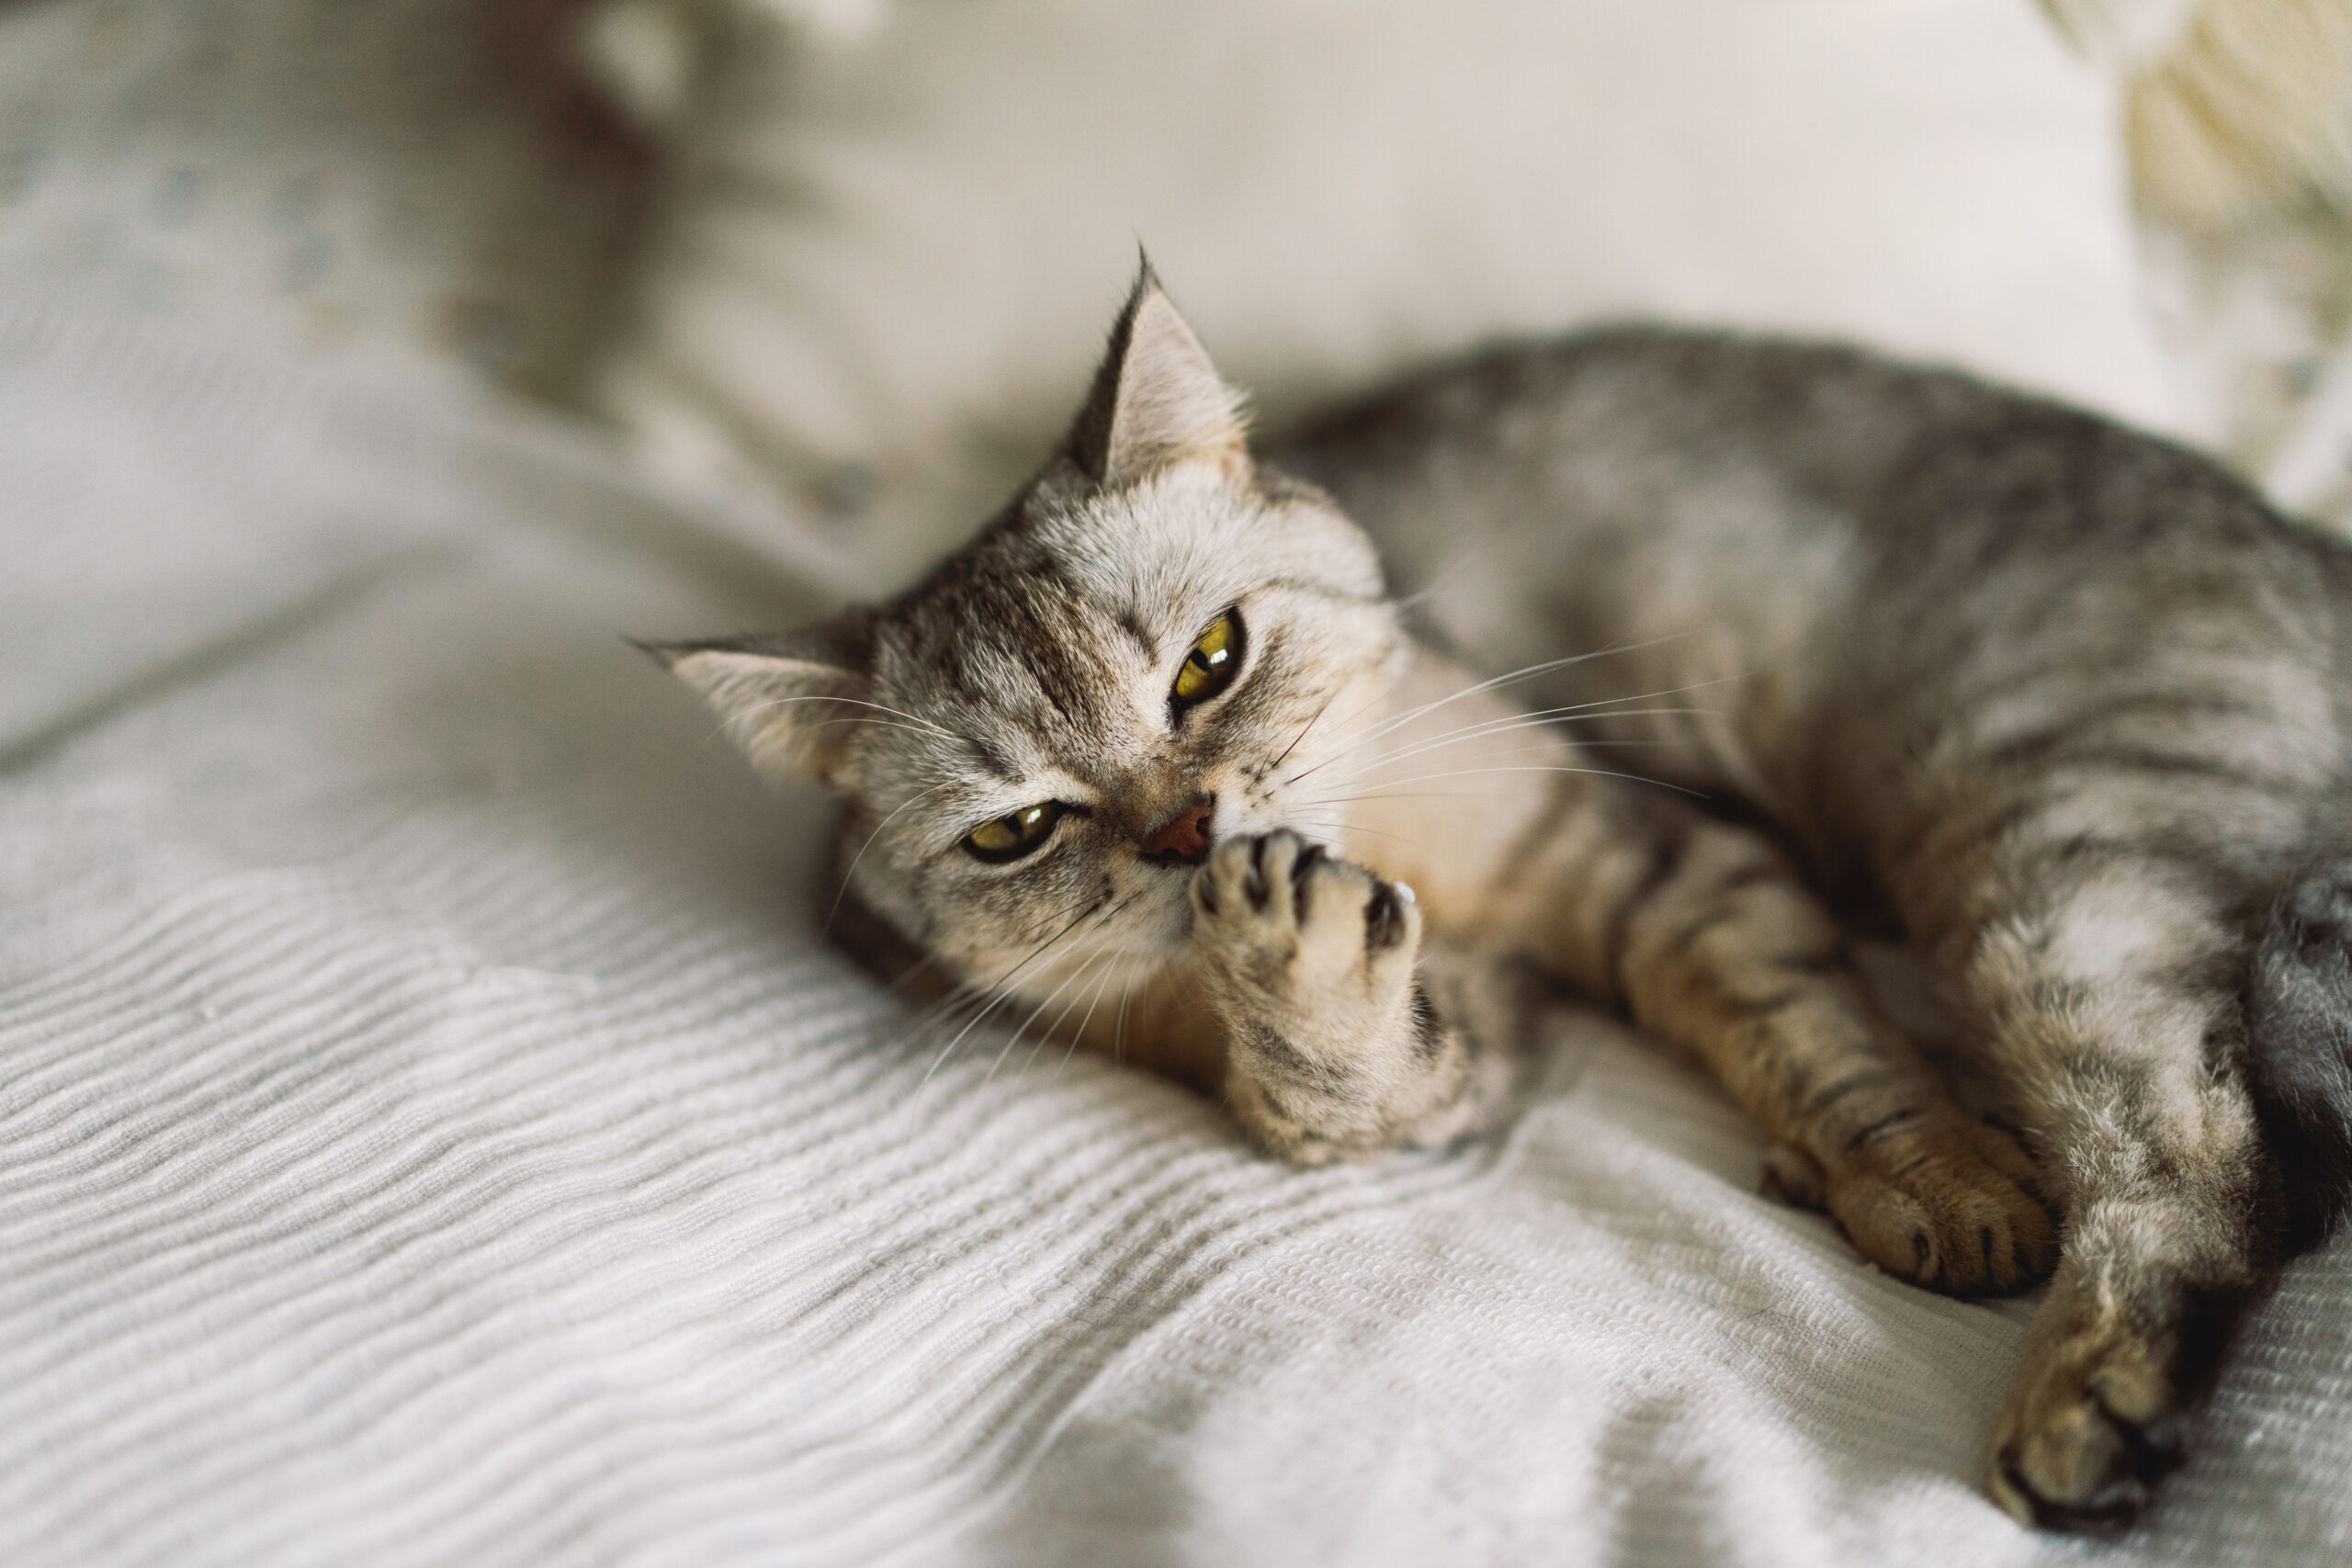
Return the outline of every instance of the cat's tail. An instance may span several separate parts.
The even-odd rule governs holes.
[[[2253,1085],[2284,1180],[2290,1247],[2298,1252],[2320,1241],[2352,1205],[2352,862],[2344,862],[2301,882],[2280,900],[2255,958],[2249,995],[2250,1057]]]

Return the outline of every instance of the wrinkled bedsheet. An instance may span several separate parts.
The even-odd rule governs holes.
[[[764,797],[683,693],[620,640],[787,620],[809,607],[792,580],[631,481],[588,434],[427,385],[329,380],[190,340],[20,305],[0,309],[0,1560],[12,1564],[827,1564],[2039,1563],[2342,1563],[2352,1539],[2352,1247],[2304,1261],[2249,1330],[2197,1456],[2134,1540],[2108,1550],[2044,1541],[2009,1525],[1974,1486],[2027,1309],[1943,1301],[1874,1273],[1822,1223],[1756,1197],[1758,1139],[1707,1083],[1600,1017],[1564,1011],[1509,1134],[1456,1156],[1306,1173],[1255,1157],[1208,1106],[1144,1077],[976,1032],[955,1046],[822,946],[806,893],[823,802]]]

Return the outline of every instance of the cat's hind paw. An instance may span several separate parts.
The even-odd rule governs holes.
[[[1829,1213],[1863,1256],[1891,1274],[1947,1294],[1975,1296],[2015,1292],[2047,1276],[2056,1259],[2056,1235],[2049,1213],[2027,1186],[2031,1164],[2007,1134],[1954,1112],[1928,1117],[1824,1163],[1792,1145],[1778,1145],[1767,1155],[1763,1187],[1767,1196]]]
[[[2253,1292],[2244,1285],[2218,1288],[2154,1281],[2119,1295],[2110,1288],[2092,1288],[2070,1264],[2047,1302],[2020,1382],[1996,1431],[1987,1488],[1996,1503],[2023,1524],[2071,1533],[2113,1535],[2131,1524],[2152,1500],[2157,1483],[2183,1461],[2196,1408],[2210,1387],[2227,1340]]]

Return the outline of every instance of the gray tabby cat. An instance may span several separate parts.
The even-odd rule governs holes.
[[[2120,1529],[2176,1462],[2233,1323],[2334,1218],[2352,1175],[2351,550],[2281,519],[2208,462],[2082,413],[1836,348],[1638,329],[1494,351],[1408,381],[1250,456],[1237,400],[1146,268],[1065,445],[978,537],[899,599],[804,632],[659,647],[763,772],[813,771],[844,798],[843,893],[874,949],[905,948],[990,1006],[1211,1087],[1269,1150],[1309,1163],[1442,1142],[1491,1126],[1504,1103],[1536,976],[1566,981],[1699,1057],[1770,1133],[1769,1187],[1828,1213],[1883,1269],[1955,1294],[2010,1292],[2055,1272],[1991,1454],[1990,1491],[2017,1517],[2064,1529]],[[2007,1120],[1973,1116],[1857,981],[1849,931],[1898,931],[1937,965]]]

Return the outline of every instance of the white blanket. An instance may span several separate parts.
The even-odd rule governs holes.
[[[404,388],[327,385],[201,347],[22,309],[0,312],[0,1561],[12,1564],[1187,1564],[2343,1562],[2352,1540],[2352,1247],[2302,1263],[2245,1336],[2198,1455],[2128,1545],[2093,1552],[2016,1529],[1975,1489],[1982,1449],[2018,1348],[2023,1308],[1957,1304],[1875,1275],[1819,1221],[1757,1198],[1757,1136],[1702,1079],[1596,1017],[1565,1016],[1542,1080],[1508,1136],[1463,1156],[1310,1174],[1256,1158],[1210,1107],[1141,1076],[972,1036],[942,1061],[899,1006],[821,946],[803,893],[822,803],[765,800],[683,693],[618,640],[795,616],[791,588],[626,482],[584,437],[492,408],[447,408]]]

